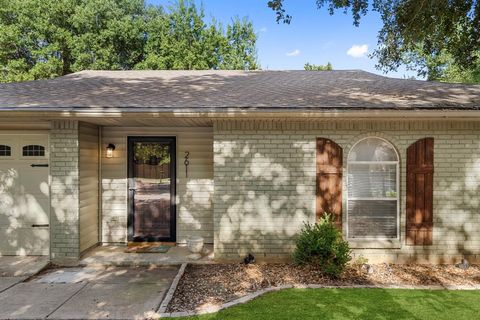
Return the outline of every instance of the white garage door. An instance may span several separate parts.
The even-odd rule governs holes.
[[[49,255],[49,219],[50,211],[48,154],[49,156],[48,134],[0,134],[0,255]]]

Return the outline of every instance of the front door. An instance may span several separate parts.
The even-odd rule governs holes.
[[[128,241],[175,241],[175,219],[176,215],[175,202],[175,175],[176,171],[175,160],[175,137],[128,137],[128,184],[129,204],[128,227]]]

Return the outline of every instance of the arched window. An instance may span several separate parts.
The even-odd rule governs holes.
[[[397,239],[399,234],[399,157],[394,147],[386,140],[376,137],[370,137],[359,141],[352,148],[348,156],[347,169],[347,205],[348,239]]]
[[[41,156],[41,157],[45,156],[45,147],[40,145],[27,145],[22,147],[22,154],[24,157],[35,156]]]
[[[0,145],[0,156],[10,157],[11,155],[11,147],[7,145]]]

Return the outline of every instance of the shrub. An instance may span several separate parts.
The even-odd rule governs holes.
[[[352,265],[358,268],[362,268],[363,266],[368,264],[368,259],[362,255],[359,255],[355,260]]]
[[[347,264],[351,259],[351,251],[348,242],[343,239],[341,234],[335,227],[330,215],[324,215],[319,222],[313,225],[308,223],[305,224],[296,241],[296,247],[293,254],[293,259],[296,264],[310,264],[318,267],[326,274],[335,277],[340,276]]]

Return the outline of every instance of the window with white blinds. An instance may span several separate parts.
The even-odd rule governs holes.
[[[351,150],[348,157],[347,170],[347,219],[348,239],[398,239],[399,227],[399,159],[396,151],[390,143],[383,139],[375,137],[371,137],[359,141]]]

